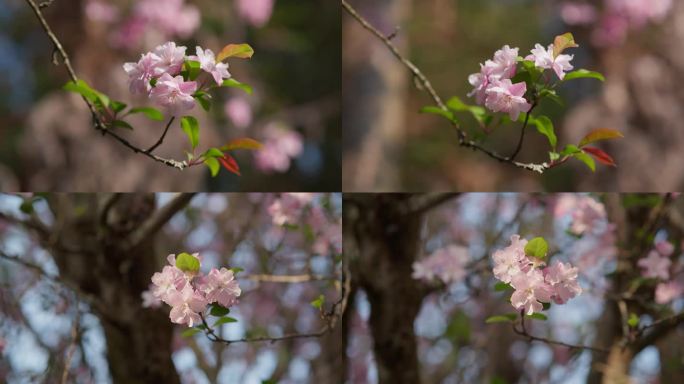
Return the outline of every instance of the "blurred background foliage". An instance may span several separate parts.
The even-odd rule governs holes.
[[[590,4],[600,16],[606,12],[608,2],[505,0],[389,0],[385,1],[349,1],[365,17],[385,34],[397,33],[393,40],[431,81],[438,94],[445,100],[453,96],[475,105],[466,95],[472,88],[468,83],[468,75],[479,70],[479,65],[505,44],[518,48],[524,57],[536,43],[548,46],[556,35],[572,31],[581,48],[572,50],[574,67],[601,71],[607,78],[605,83],[587,79],[565,84],[558,91],[566,103],[564,108],[546,100],[536,112],[552,118],[561,144],[577,143],[584,134],[596,128],[614,128],[626,134],[624,138],[601,146],[617,159],[618,168],[599,167],[595,175],[578,162],[554,168],[541,176],[496,162],[482,153],[458,148],[456,132],[441,118],[417,113],[421,107],[434,104],[425,92],[414,85],[407,71],[387,52],[387,48],[349,17],[343,17],[343,69],[346,84],[367,80],[375,72],[380,80],[371,87],[345,87],[343,95],[344,112],[343,184],[346,191],[387,190],[421,191],[432,190],[490,191],[501,190],[606,191],[677,190],[684,183],[679,152],[683,141],[681,118],[682,92],[671,82],[681,80],[684,69],[684,55],[677,42],[684,32],[675,25],[684,13],[682,1],[641,2],[643,7],[673,6],[665,15],[644,24],[625,24],[624,39],[598,44],[595,29],[607,20],[599,19],[592,23],[570,25],[562,12],[570,4]],[[518,124],[499,127],[489,134],[487,145],[505,156],[513,151],[520,132]],[[548,159],[546,139],[531,128],[518,161],[541,162]],[[469,132],[482,134],[472,118],[463,115],[463,125]],[[367,62],[355,56],[358,49],[368,50]],[[376,170],[359,177],[364,168]],[[373,114],[360,105],[372,105]],[[398,115],[393,119],[382,114]]]
[[[109,139],[100,137],[92,128],[81,100],[62,91],[61,87],[68,79],[64,67],[52,65],[51,59],[52,47],[27,4],[22,0],[0,0],[0,69],[7,74],[0,82],[0,185],[3,190],[282,190],[340,190],[340,161],[340,12],[338,4],[291,0],[228,1],[206,0],[187,2],[180,0],[148,0],[137,2],[118,0],[100,0],[56,1],[43,12],[70,55],[78,75],[103,92],[130,104],[146,104],[147,100],[136,100],[128,92],[122,64],[127,61],[136,61],[141,54],[170,39],[188,47],[188,54],[193,54],[196,44],[217,51],[226,44],[245,42],[255,47],[256,55],[249,61],[231,61],[229,70],[235,78],[254,87],[254,95],[247,95],[238,90],[223,89],[212,92],[216,102],[208,114],[198,107],[191,112],[200,120],[200,150],[221,145],[233,137],[251,137],[264,142],[277,141],[281,132],[293,133],[299,144],[295,156],[283,156],[278,167],[261,166],[252,153],[236,153],[244,176],[238,177],[224,171],[214,180],[204,166],[180,172],[145,159]],[[144,120],[130,119],[137,131],[120,133],[142,147],[148,147],[160,135],[162,127]],[[183,159],[189,145],[178,125],[158,151],[161,156]],[[144,2],[158,10],[160,21],[135,15]]]

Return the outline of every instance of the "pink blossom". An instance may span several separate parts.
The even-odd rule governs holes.
[[[626,39],[629,27],[629,20],[617,14],[605,14],[600,20],[597,26],[592,33],[591,37],[593,45],[602,46],[612,46],[622,44]]]
[[[250,24],[256,27],[262,27],[270,20],[272,12],[274,0],[236,0],[237,13]]]
[[[494,82],[486,91],[487,96],[485,102],[486,107],[495,112],[503,112],[508,113],[510,117],[513,121],[517,120],[520,113],[529,111],[531,106],[524,97],[526,90],[526,82],[521,82],[514,84],[508,79]]]
[[[649,278],[659,278],[665,280],[669,280],[669,268],[672,262],[669,258],[660,254],[655,250],[651,250],[646,258],[643,258],[638,261],[638,266],[643,267],[642,274],[643,276]]]
[[[496,51],[492,60],[487,60],[484,66],[492,68],[490,72],[492,76],[497,76],[498,79],[507,79],[513,77],[516,72],[517,61],[519,48],[510,48],[509,45],[505,45],[501,49]]]
[[[572,222],[570,227],[570,231],[578,235],[588,232],[592,232],[597,225],[606,220],[606,213],[604,205],[591,197],[583,196],[576,199],[576,204],[572,212]]]
[[[175,292],[183,289],[187,284],[187,280],[183,272],[174,266],[165,266],[162,270],[162,272],[158,272],[153,275],[151,279],[154,286],[152,289],[152,295],[156,298],[162,300],[168,304],[170,295]]]
[[[293,224],[298,222],[305,207],[308,204],[312,201],[313,195],[309,193],[284,193],[280,198],[275,200],[268,208],[269,215],[271,215],[273,224],[280,226],[288,223]]]
[[[444,248],[440,248],[434,252],[428,257],[412,264],[413,269],[412,278],[429,281],[437,279],[446,284],[457,282],[463,279],[466,274],[465,268],[469,258],[469,253],[467,248],[461,246],[451,245]]]
[[[512,235],[510,239],[512,244],[501,250],[497,250],[493,255],[494,267],[493,272],[495,277],[503,282],[510,283],[512,278],[520,274],[524,268],[529,262],[524,250],[527,243],[527,239],[520,239],[520,235]]]
[[[197,60],[200,64],[200,68],[210,74],[218,85],[222,85],[223,80],[232,77],[228,71],[228,64],[221,62],[217,62],[214,53],[209,49],[204,50],[197,45],[196,50],[197,55],[188,57],[192,60]]]
[[[275,124],[271,124],[265,130],[265,136],[262,149],[255,152],[256,167],[265,172],[286,172],[290,167],[292,158],[299,156],[303,150],[303,137],[297,132]]]
[[[229,307],[235,304],[242,291],[234,277],[233,271],[225,268],[218,270],[213,268],[206,277],[202,289],[206,294],[206,298],[209,303],[217,302],[224,307]]]
[[[579,3],[565,2],[561,4],[561,17],[566,24],[573,25],[586,25],[594,22],[597,18],[597,11],[595,5],[584,3]]]
[[[650,21],[661,21],[667,16],[668,12],[672,6],[672,0],[606,0],[607,9],[609,13],[613,13],[627,18],[632,23],[635,28],[640,28]]]
[[[177,116],[182,114],[187,111],[192,109],[195,105],[195,101],[192,95],[197,89],[197,84],[193,81],[185,82],[182,76],[172,77],[169,73],[164,73],[158,80],[155,86],[150,93],[150,98],[156,103],[164,107],[170,115]]]
[[[182,290],[176,291],[169,294],[167,303],[172,306],[169,317],[173,323],[180,324],[186,324],[191,327],[199,323],[201,319],[198,313],[202,312],[206,309],[207,301],[201,294],[193,289],[190,285],[186,285]]]
[[[141,297],[143,301],[142,307],[147,308],[157,308],[161,306],[163,302],[159,298],[154,295],[153,291],[155,288],[155,284],[150,284],[149,288],[141,293]]]
[[[674,247],[673,244],[667,241],[659,241],[655,244],[655,248],[657,252],[661,255],[665,257],[668,257],[672,255],[674,251]]]
[[[492,69],[491,67],[488,67],[481,64],[481,69],[480,73],[476,73],[469,75],[468,79],[469,83],[475,88],[466,96],[471,97],[475,94],[476,103],[480,105],[484,105],[487,96],[486,92],[489,87],[490,83],[490,77]]]
[[[557,304],[564,304],[570,299],[580,294],[582,290],[577,280],[578,276],[578,269],[572,266],[568,263],[557,262],[543,269],[545,280],[551,287],[553,291],[552,298]]]
[[[520,273],[514,276],[511,281],[511,285],[515,290],[511,297],[511,304],[518,310],[524,310],[525,314],[530,315],[536,312],[541,312],[543,308],[542,302],[547,303],[551,301],[553,291],[549,285],[545,282],[544,277],[541,271],[537,269],[532,269],[526,273]]]
[[[144,0],[138,1],[134,9],[134,17],[141,18],[150,24],[166,36],[176,35],[182,38],[188,38],[200,25],[201,20],[200,13],[197,7],[193,5],[186,5],[184,0]]]
[[[565,77],[565,72],[574,68],[569,62],[573,59],[573,55],[561,54],[555,57],[553,53],[553,44],[549,45],[547,49],[539,44],[535,44],[535,48],[531,50],[531,55],[529,55],[524,59],[527,60],[534,61],[536,67],[544,69],[552,69],[561,80]]]
[[[161,59],[160,57],[153,53],[145,53],[137,63],[128,62],[123,65],[124,71],[129,75],[129,89],[132,94],[146,94],[151,88],[150,81],[155,75]]]
[[[181,71],[182,66],[185,60],[185,55],[186,47],[182,46],[177,47],[175,42],[168,42],[159,46],[154,49],[154,52],[160,59],[157,64],[155,74],[160,75],[166,73],[173,76],[178,75]]]
[[[656,303],[661,304],[666,304],[684,295],[684,284],[678,281],[671,281],[666,283],[660,283],[656,286],[655,295],[655,299]]]
[[[313,251],[319,254],[327,254],[332,251],[336,254],[342,254],[342,229],[340,223],[330,223],[325,226],[322,231],[317,231],[316,238],[312,247]]]
[[[241,97],[234,97],[225,102],[224,109],[225,114],[235,127],[241,129],[245,129],[252,123],[253,115],[251,106],[245,98]]]
[[[111,23],[115,21],[119,18],[119,10],[114,6],[105,2],[98,0],[91,0],[86,3],[85,9],[85,14],[90,20],[107,23]]]

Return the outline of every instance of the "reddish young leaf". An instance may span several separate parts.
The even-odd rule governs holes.
[[[219,160],[221,164],[226,170],[239,176],[241,175],[240,172],[239,166],[235,159],[233,157],[226,153],[223,157],[219,158]]]
[[[230,141],[225,145],[221,147],[221,151],[228,151],[237,149],[256,150],[261,149],[262,145],[261,143],[253,139],[249,138],[241,138],[235,139]]]
[[[597,141],[611,139],[622,138],[624,137],[622,133],[616,130],[608,128],[599,128],[587,134],[579,143],[579,147],[583,147],[583,146]]]
[[[593,147],[583,147],[582,151],[589,154],[595,158],[596,160],[605,165],[616,167],[616,165],[612,157],[600,149]]]
[[[566,33],[555,37],[553,47],[553,54],[554,58],[561,54],[565,49],[570,48],[579,47],[579,45],[575,43],[573,35],[570,33]]]

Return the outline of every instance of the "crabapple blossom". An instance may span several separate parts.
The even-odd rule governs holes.
[[[235,4],[239,15],[243,18],[250,24],[256,27],[261,27],[265,25],[271,17],[274,0],[237,0]]]
[[[158,80],[155,86],[150,92],[150,98],[156,103],[164,107],[170,115],[177,116],[191,109],[195,106],[195,101],[192,95],[197,89],[197,83],[193,81],[185,81],[182,76],[173,77],[168,73],[164,73]]]
[[[517,120],[520,113],[529,111],[531,106],[524,97],[527,87],[526,82],[521,82],[513,84],[509,79],[502,80],[493,82],[490,87],[486,90],[485,106],[494,112],[503,112],[508,113],[510,117],[513,121]]]
[[[438,249],[428,257],[418,262],[412,264],[413,269],[412,278],[429,281],[437,279],[442,281],[444,284],[448,284],[460,281],[466,274],[466,265],[469,259],[469,253],[466,247],[452,245]]]
[[[638,266],[643,268],[642,273],[643,276],[649,278],[659,278],[665,280],[669,280],[669,268],[672,262],[667,256],[662,255],[656,250],[651,250],[646,258],[643,258],[638,261]]]
[[[666,304],[683,295],[684,295],[684,284],[678,281],[672,281],[664,283],[660,283],[656,286],[655,293],[655,299],[656,303],[661,304]]]
[[[550,302],[553,295],[553,290],[545,281],[544,277],[541,271],[537,269],[532,269],[526,273],[520,273],[514,276],[511,280],[511,285],[515,290],[511,297],[511,303],[516,310],[524,310],[525,314],[530,315],[536,312],[541,312],[543,308],[542,302],[546,303]]]
[[[182,46],[178,46],[173,42],[168,42],[155,48],[154,52],[160,59],[156,66],[155,71],[155,75],[161,75],[165,73],[174,76],[180,73],[183,64],[185,60],[185,55],[186,47]]]
[[[129,89],[132,94],[146,94],[151,89],[150,80],[155,77],[157,68],[161,60],[159,56],[149,51],[148,53],[141,55],[141,59],[136,63],[128,62],[123,65],[124,71],[129,75]]]
[[[549,284],[553,291],[552,298],[557,304],[564,304],[570,299],[582,293],[582,289],[577,281],[578,275],[578,270],[576,267],[572,267],[569,263],[557,262],[543,269],[545,281]]]
[[[307,204],[311,202],[313,198],[313,195],[309,193],[284,193],[280,198],[275,200],[268,208],[269,215],[271,215],[273,224],[281,226],[288,223],[293,223],[297,222]]]
[[[170,313],[170,318],[173,323],[180,324],[186,324],[190,327],[200,322],[201,320],[199,313],[204,311],[208,303],[206,298],[199,292],[193,289],[191,285],[186,285],[183,289],[172,292],[167,297],[167,303],[172,306]]]
[[[176,291],[181,290],[187,285],[187,280],[182,271],[174,266],[165,266],[162,270],[162,272],[158,272],[153,275],[151,279],[154,286],[152,289],[152,296],[169,304],[168,299],[170,294]]]
[[[145,308],[157,308],[162,305],[162,301],[153,294],[154,284],[150,284],[148,290],[142,292],[141,297],[143,301],[142,306]]]
[[[525,254],[524,249],[527,243],[527,239],[520,239],[520,235],[512,235],[510,239],[511,241],[511,245],[502,250],[498,250],[493,254],[494,266],[493,273],[496,278],[506,283],[510,283],[512,278],[522,272],[523,266],[529,263]]]
[[[222,267],[220,270],[212,269],[204,279],[204,283],[200,289],[203,290],[206,295],[206,299],[209,303],[216,302],[225,307],[229,307],[237,303],[237,297],[241,295],[241,290],[236,280],[235,281],[233,271]]]
[[[210,74],[213,78],[217,85],[221,85],[224,79],[230,78],[231,76],[227,69],[228,69],[228,64],[220,62],[217,63],[214,53],[209,49],[204,50],[198,46],[196,48],[196,56],[190,56],[189,59],[198,61],[200,64],[200,68]]]
[[[573,58],[573,55],[561,54],[554,57],[554,51],[553,53],[554,44],[550,44],[546,50],[541,44],[535,44],[535,48],[531,50],[531,54],[524,59],[534,61],[536,67],[544,69],[551,69],[555,72],[559,79],[563,80],[565,76],[565,72],[574,69],[570,62]]]
[[[570,227],[570,231],[578,235],[588,232],[592,232],[599,223],[605,221],[606,217],[605,205],[590,197],[584,196],[578,199],[576,207],[572,212],[572,222]]]
[[[476,102],[481,105],[485,105],[487,97],[487,91],[493,83],[499,80],[508,79],[515,75],[519,48],[510,48],[507,44],[501,49],[496,51],[492,60],[485,61],[485,64],[480,64],[481,69],[479,73],[469,75],[468,81],[474,88],[468,95],[469,98],[475,94]]]
[[[297,132],[277,124],[271,124],[265,130],[264,134],[265,138],[262,149],[255,153],[256,166],[261,170],[265,172],[286,172],[290,167],[292,158],[298,157],[303,151],[304,147],[302,136]]]
[[[245,129],[252,123],[253,117],[252,108],[245,98],[241,97],[233,97],[225,103],[224,108],[225,115],[232,122],[234,126],[240,129]]]

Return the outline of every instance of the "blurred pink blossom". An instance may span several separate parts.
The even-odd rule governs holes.
[[[301,135],[294,131],[276,124],[272,124],[266,127],[264,135],[263,146],[261,150],[255,152],[256,166],[264,172],[286,172],[290,167],[292,158],[299,156],[303,150],[303,139]]]
[[[655,295],[655,299],[656,303],[661,304],[666,304],[684,295],[684,284],[678,281],[671,281],[666,283],[660,283],[656,286]]]
[[[114,6],[103,1],[97,0],[91,0],[86,3],[85,8],[85,13],[88,18],[94,21],[107,23],[111,23],[119,19],[120,14],[119,9]]]
[[[428,281],[439,280],[446,284],[457,282],[463,279],[466,274],[466,265],[469,259],[469,253],[468,248],[455,245],[448,245],[450,246],[438,249],[425,259],[412,263],[413,271],[412,278]]]
[[[238,14],[250,24],[256,27],[262,27],[270,20],[273,10],[274,0],[236,0],[236,6]]]
[[[597,11],[594,5],[586,3],[581,3],[565,2],[561,4],[561,16],[564,22],[570,25],[583,25],[593,23],[597,18]]]
[[[230,119],[234,126],[240,129],[245,129],[252,123],[253,115],[251,106],[245,98],[241,97],[233,97],[226,102],[224,108],[225,115]]]
[[[669,268],[672,262],[668,257],[662,255],[655,250],[651,250],[646,258],[643,258],[638,261],[638,265],[643,268],[642,273],[643,276],[649,278],[659,278],[665,280],[669,279]]]

